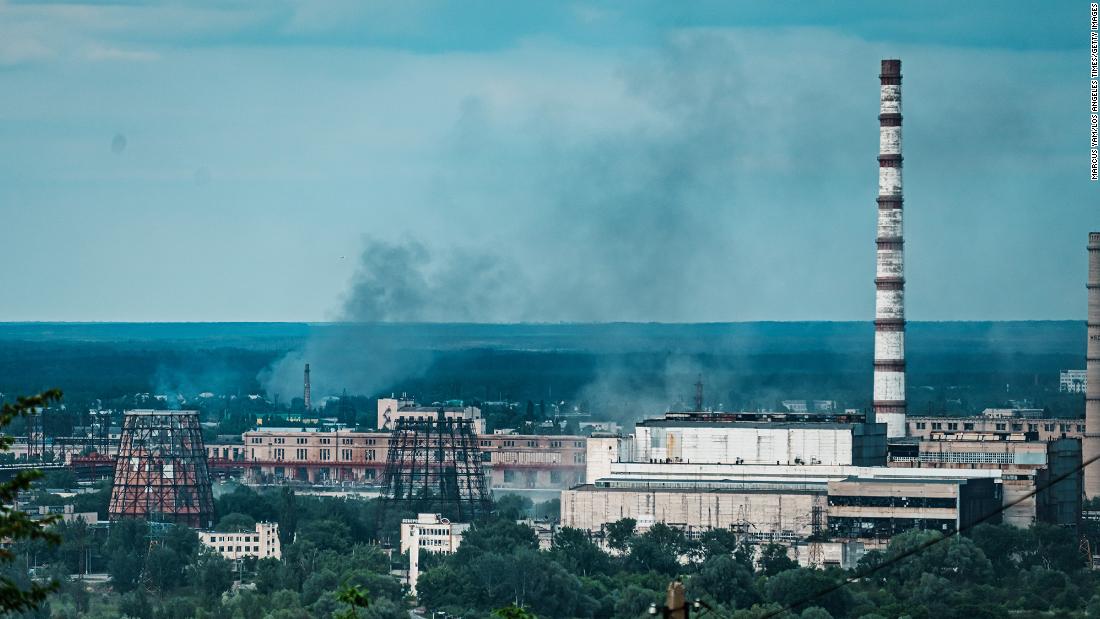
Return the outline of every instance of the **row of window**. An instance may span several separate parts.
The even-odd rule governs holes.
[[[1083,432],[1085,426],[1081,424],[1029,423],[1025,425],[1028,432],[1038,432],[1041,424],[1044,431],[1051,432],[1058,430],[1062,432],[1069,432],[1074,426],[1077,432]],[[959,422],[930,422],[932,430],[941,430],[945,429],[950,431],[959,429]],[[1012,423],[1011,432],[1024,432],[1024,423]],[[914,422],[914,428],[918,430],[928,429],[929,422]],[[975,431],[975,423],[965,422],[962,425],[964,431]],[[995,423],[995,431],[1007,431],[1008,423]]]

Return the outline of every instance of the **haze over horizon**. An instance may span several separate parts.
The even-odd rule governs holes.
[[[996,10],[941,1],[888,7],[870,1],[825,8],[784,1],[765,5],[621,3],[599,5],[485,3],[495,20],[483,21],[456,2],[412,2],[396,6],[283,1],[256,6],[160,3],[0,2],[0,78],[8,95],[0,103],[0,214],[6,223],[0,284],[6,293],[0,321],[358,321],[588,322],[867,321],[872,320],[879,58],[901,57],[904,75],[907,311],[910,321],[1085,319],[1086,232],[1098,228],[1095,185],[1088,182],[1088,3],[999,3]]]

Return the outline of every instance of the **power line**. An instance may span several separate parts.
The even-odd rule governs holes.
[[[986,522],[1010,508],[1029,499],[1068,478],[1100,459],[1099,455],[1084,461],[1078,466],[1050,480],[1045,484],[1000,507],[947,535],[931,539],[913,548],[889,558],[832,586],[823,589],[778,610],[762,614],[760,619],[776,617],[807,604],[866,578],[885,568],[898,563],[907,558],[924,551],[940,543],[953,538],[977,526]]]

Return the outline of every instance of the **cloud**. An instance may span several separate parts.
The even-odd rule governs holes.
[[[123,61],[126,62],[147,62],[156,60],[160,58],[160,54],[151,51],[141,50],[131,50],[101,45],[92,45],[83,51],[83,57],[89,61],[98,62]]]

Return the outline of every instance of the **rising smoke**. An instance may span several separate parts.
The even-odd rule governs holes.
[[[673,38],[661,53],[624,67],[620,73],[625,91],[643,112],[634,123],[595,131],[579,131],[551,112],[531,119],[527,146],[538,163],[515,168],[524,177],[508,181],[528,188],[524,203],[507,210],[520,213],[520,230],[497,253],[471,248],[479,241],[412,239],[395,242],[368,238],[337,319],[356,325],[354,334],[319,336],[267,369],[259,378],[269,393],[299,393],[303,363],[313,364],[315,394],[333,394],[344,388],[366,395],[427,370],[439,343],[429,341],[397,342],[365,322],[678,321],[708,314],[730,320],[738,315],[737,303],[716,307],[738,283],[736,273],[725,265],[742,258],[737,235],[753,233],[738,228],[733,202],[735,168],[771,165],[745,159],[743,144],[768,136],[768,145],[751,145],[766,158],[783,140],[782,135],[761,136],[754,102],[747,100],[736,61],[723,37],[699,35]],[[485,167],[507,166],[512,153],[502,149],[485,102],[466,101],[449,148],[470,154],[468,167],[449,170],[442,177],[487,176],[484,196],[464,183],[473,201],[499,202]],[[664,379],[640,389],[627,378],[630,368],[609,365],[583,394],[596,401],[645,400],[645,406],[665,406],[685,391],[684,378],[707,369],[673,350]],[[721,292],[706,283],[722,281]],[[699,311],[709,299],[713,311]],[[491,217],[482,226],[493,229]]]

